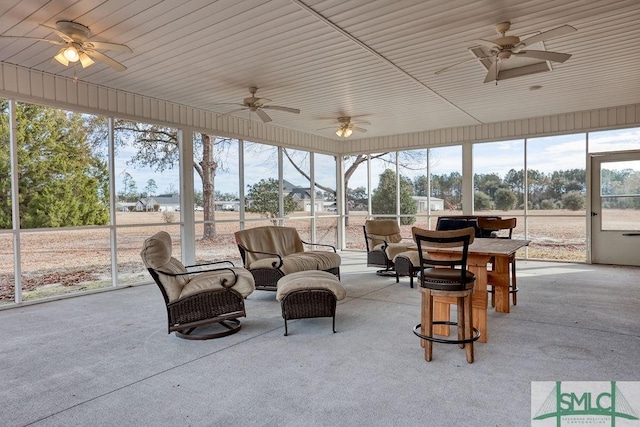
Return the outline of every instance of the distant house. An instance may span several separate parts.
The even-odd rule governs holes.
[[[138,203],[128,202],[118,202],[117,205],[117,210],[124,212],[131,212],[135,210],[136,210],[137,204]]]
[[[149,197],[147,198],[143,198],[137,201],[135,205],[135,210],[139,212],[148,211],[155,211],[156,209],[157,202],[153,197]]]
[[[148,204],[151,205],[151,199],[154,202],[152,206],[156,207],[157,205],[157,210],[161,212],[176,212],[180,211],[180,195],[165,194],[167,195],[161,195],[150,198]]]
[[[291,196],[297,205],[297,210],[311,212],[311,188],[307,187],[302,187],[296,186],[285,180],[283,180],[283,194]],[[325,211],[330,206],[335,206],[335,202],[325,202],[321,192],[316,192],[315,201],[315,211]]]
[[[425,196],[411,196],[417,203],[417,212],[424,212],[428,211],[427,205],[430,199],[430,211],[439,211],[444,210],[444,200],[440,198],[432,197],[429,198]]]

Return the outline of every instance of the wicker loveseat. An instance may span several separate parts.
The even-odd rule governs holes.
[[[300,238],[296,229],[291,227],[263,226],[235,232],[235,237],[244,265],[254,276],[256,289],[277,291],[277,283],[279,279],[287,274],[302,271],[313,271],[317,270],[326,271],[339,277],[341,260],[334,246],[305,242]],[[329,250],[305,250],[305,245],[312,247],[324,247]]]

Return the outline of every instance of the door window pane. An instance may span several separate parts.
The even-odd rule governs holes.
[[[603,230],[635,231],[640,230],[640,161],[623,161],[619,162],[602,162],[601,167],[601,187],[600,191],[602,203],[601,210],[601,224]]]

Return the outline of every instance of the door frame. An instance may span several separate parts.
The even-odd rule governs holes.
[[[612,162],[619,161],[640,160],[640,150],[626,150],[624,151],[619,151],[592,153],[588,153],[587,172],[587,180],[588,184],[586,209],[587,207],[587,233],[588,239],[587,252],[587,259],[589,263],[598,264],[595,259],[597,255],[598,249],[595,243],[600,240],[599,235],[605,233],[599,230],[595,230],[596,223],[600,223],[600,219],[602,218],[600,192],[601,183],[600,176],[600,167],[595,166],[597,160],[599,166],[603,162],[611,161]],[[593,203],[597,200],[600,203]],[[619,266],[625,264],[615,264]],[[598,219],[594,219],[597,215]]]

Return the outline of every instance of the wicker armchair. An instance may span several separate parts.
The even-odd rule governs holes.
[[[229,335],[239,331],[241,326],[238,317],[246,317],[244,299],[255,290],[254,280],[251,274],[243,268],[236,267],[229,261],[186,266],[172,256],[172,244],[170,235],[163,230],[145,240],[141,255],[143,262],[162,293],[166,305],[168,318],[168,333],[175,332],[178,337],[188,339],[211,339]],[[196,333],[196,328],[203,328]]]
[[[415,247],[415,243],[411,240],[404,239],[400,233],[400,228],[396,220],[366,220],[363,228],[366,245],[367,255],[367,267],[381,267],[384,269],[376,271],[378,275],[391,276],[396,276],[393,260],[396,255],[406,251],[411,247]]]

